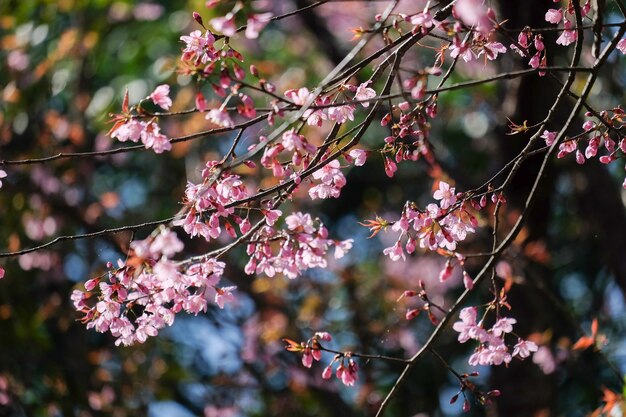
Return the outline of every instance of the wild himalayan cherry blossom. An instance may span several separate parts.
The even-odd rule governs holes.
[[[209,22],[217,32],[222,32],[225,36],[230,37],[234,36],[236,32],[236,28],[234,20],[234,14],[229,12],[226,16],[220,17],[216,17],[210,20]]]
[[[326,332],[318,332],[306,342],[299,343],[289,339],[283,339],[287,344],[284,349],[293,352],[298,352],[303,354],[301,362],[306,368],[311,368],[315,361],[321,361],[323,348],[320,342],[325,341],[332,341],[331,335]],[[352,352],[346,352],[339,355],[335,355],[328,366],[322,371],[322,378],[326,380],[331,378],[333,374],[333,364],[338,364],[334,374],[345,386],[353,386],[358,379],[358,366],[352,357]]]
[[[451,188],[449,184],[443,181],[439,181],[439,189],[434,192],[433,197],[437,200],[441,200],[440,205],[442,209],[446,209],[456,202],[456,196],[454,187]]]
[[[554,142],[556,138],[557,133],[559,133],[555,131],[553,132],[547,131],[549,130],[544,130],[544,131],[540,137],[544,139],[547,146],[551,146]]]
[[[363,166],[365,163],[367,158],[368,152],[364,150],[360,149],[351,149],[348,154],[350,159],[347,161],[350,163],[354,163],[355,166]]]
[[[247,274],[262,273],[270,277],[280,273],[292,279],[300,275],[307,269],[319,267],[323,268],[327,266],[326,255],[332,246],[335,246],[334,258],[339,259],[352,247],[352,239],[341,241],[336,241],[328,238],[328,231],[319,219],[314,221],[308,213],[295,212],[285,218],[286,229],[282,230],[269,226],[262,227],[250,238],[255,242],[248,245],[247,252],[251,257],[244,270]]]
[[[117,139],[122,142],[129,140],[134,142],[138,142],[140,138],[146,149],[152,148],[156,154],[171,150],[172,145],[166,136],[160,132],[160,128],[154,119],[147,122],[131,119],[116,127],[110,132],[110,136]]]
[[[575,42],[577,38],[577,33],[575,30],[571,30],[573,24],[569,21],[567,19],[564,23],[564,30],[555,43],[565,46],[567,46]]]
[[[183,246],[174,233],[166,228],[162,228],[158,234],[145,240],[132,242],[132,252],[127,265],[118,260],[118,268],[110,270],[106,277],[98,277],[85,282],[85,291],[75,290],[71,297],[76,309],[84,314],[82,321],[99,332],[109,332],[117,339],[116,344],[128,345],[145,342],[148,337],[157,335],[160,329],[172,325],[176,313],[184,310],[188,313],[197,314],[207,309],[208,300],[212,299],[222,309],[224,302],[232,300],[234,287],[218,287],[219,282],[224,270],[224,264],[210,257],[185,268],[170,260]]]
[[[427,3],[423,11],[412,16],[410,19],[411,24],[415,25],[414,32],[418,27],[421,28],[422,33],[426,33],[427,30],[438,23],[433,17],[429,10],[429,4]]]
[[[457,0],[453,7],[456,14],[463,22],[466,26],[471,27],[483,35],[488,35],[493,26],[493,21],[492,23],[493,16],[491,16],[492,12],[487,8],[482,0]]]
[[[222,127],[229,128],[234,126],[234,123],[227,112],[221,109],[212,109],[206,114],[205,118],[210,121]]]
[[[170,90],[170,86],[165,84],[158,86],[148,97],[154,103],[159,106],[165,110],[169,110],[172,105],[172,101],[169,96]]]
[[[456,203],[456,196],[453,189],[446,182],[440,182],[440,188],[435,191],[435,198],[440,199],[440,206],[429,204],[424,211],[417,210],[415,203],[407,202],[400,219],[393,224],[392,230],[400,233],[397,242],[392,246],[384,249],[383,253],[395,261],[405,258],[404,249],[409,254],[414,252],[417,246],[431,250],[442,248],[452,251],[456,249],[457,242],[465,240],[468,234],[473,233],[478,225],[477,219],[469,212],[464,204],[451,211],[446,210]],[[402,241],[406,236],[406,242],[403,249]]]
[[[217,58],[217,54],[213,46],[216,38],[207,30],[204,34],[199,30],[191,32],[188,36],[181,36],[180,40],[186,44],[181,58],[182,61],[194,61],[198,64],[213,61]]]
[[[550,9],[546,12],[545,16],[545,20],[550,23],[557,24],[559,24],[563,18],[563,14],[561,10],[559,9]]]
[[[360,84],[356,89],[355,96],[355,100],[368,100],[376,97],[376,91],[368,86],[372,81],[368,81]],[[363,107],[369,107],[369,102],[365,101],[361,103]]]
[[[626,54],[626,38],[624,38],[619,41],[617,45],[617,49],[623,54]]]
[[[284,95],[295,104],[299,106],[303,106],[308,102],[313,102],[318,105],[323,104],[327,104],[329,101],[322,98],[315,98],[315,95],[305,87],[298,89],[292,89],[285,91]],[[324,109],[309,109],[304,112],[303,117],[306,120],[308,125],[321,126],[323,121],[329,119]]]
[[[3,170],[0,169],[0,187],[1,189],[3,184],[1,180],[2,179],[7,177],[7,173]]]
[[[254,14],[248,18],[247,22],[247,26],[245,32],[245,36],[249,39],[255,39],[259,37],[259,32],[265,27],[272,17],[272,13],[263,13],[259,14]]]
[[[226,207],[233,202],[249,197],[248,192],[240,177],[227,171],[221,171],[217,178],[212,178],[216,171],[218,165],[218,161],[208,161],[202,173],[203,180],[201,184],[188,183],[185,192],[185,196],[189,209],[183,219],[176,222],[177,225],[182,225],[184,230],[191,236],[201,236],[208,241],[218,238],[222,232],[221,226],[224,225],[226,232],[234,233],[228,220],[234,214],[234,207]]]
[[[534,342],[518,339],[518,343],[514,346],[513,353],[509,353],[509,348],[504,341],[504,337],[512,332],[516,320],[511,318],[502,318],[498,319],[491,329],[484,329],[482,321],[477,323],[477,307],[469,307],[463,309],[460,314],[460,321],[453,324],[453,329],[459,333],[458,339],[460,343],[464,343],[471,339],[476,340],[480,343],[469,359],[469,364],[473,366],[480,365],[493,365],[508,364],[515,355],[522,359],[530,356],[530,352],[536,352],[538,348]]]
[[[0,267],[0,279],[3,279],[5,275],[5,271],[4,268]]]
[[[312,174],[313,179],[319,180],[321,182],[309,190],[309,196],[313,199],[324,199],[332,197],[337,198],[339,197],[341,188],[346,184],[346,179],[340,169],[340,165],[339,161],[335,159],[328,163]]]

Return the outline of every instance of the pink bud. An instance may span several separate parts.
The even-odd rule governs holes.
[[[332,375],[332,369],[330,365],[324,369],[322,374],[322,378],[326,380],[330,379]]]
[[[413,309],[407,311],[405,316],[406,318],[406,320],[411,320],[416,317],[418,316],[421,311],[421,309]]]
[[[194,11],[192,15],[193,15],[194,20],[198,22],[200,25],[204,27],[204,26],[202,18],[199,13]]]
[[[466,399],[465,398],[462,409],[464,413],[465,412],[468,412],[471,408],[471,406],[468,400]]]
[[[259,73],[257,67],[254,65],[250,65],[249,72],[250,70],[251,75],[258,78],[259,77]]]

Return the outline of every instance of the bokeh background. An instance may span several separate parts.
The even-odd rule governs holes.
[[[303,368],[297,355],[284,351],[282,337],[303,341],[315,331],[326,330],[335,336],[332,347],[366,353],[408,357],[417,351],[434,327],[425,316],[408,322],[403,316],[412,303],[396,299],[423,279],[434,300],[448,306],[461,291],[460,273],[442,285],[437,280],[444,261],[437,255],[419,254],[396,264],[381,256],[382,248],[394,243],[394,236],[381,233],[374,238],[357,222],[380,215],[395,219],[406,199],[428,204],[434,179],[454,180],[459,191],[477,186],[514,156],[529,136],[506,136],[506,120],[539,122],[559,89],[554,80],[532,76],[442,94],[431,138],[439,169],[424,163],[402,164],[393,181],[384,176],[382,157],[374,152],[364,168],[351,170],[340,199],[315,204],[293,201],[287,209],[306,209],[323,219],[335,237],[356,239],[350,256],[296,280],[245,276],[242,252],[231,255],[225,277],[238,287],[237,301],[223,310],[212,308],[204,315],[177,317],[174,326],[140,346],[117,348],[109,336],[84,329],[70,303],[70,291],[123,256],[131,240],[149,234],[151,229],[64,242],[20,257],[0,259],[7,275],[0,283],[0,416],[357,416],[371,415],[402,369],[396,364],[360,360],[359,383],[351,389],[320,378],[329,356],[311,370]],[[517,332],[543,345],[533,361],[515,362],[508,368],[481,368],[474,381],[486,390],[498,388],[503,394],[488,408],[473,402],[469,416],[587,416],[601,404],[603,385],[620,393],[626,368],[625,297],[626,284],[626,219],[622,164],[605,167],[589,162],[583,168],[565,159],[552,166],[524,230],[504,258],[513,266],[514,284],[509,296]],[[124,90],[128,88],[132,103],[142,99],[158,84],[171,83],[175,109],[189,108],[199,87],[194,80],[177,72],[181,36],[199,28],[190,14],[199,10],[205,21],[228,6],[209,11],[202,1],[144,2],[103,0],[1,1],[0,5],[0,160],[39,158],[59,153],[104,150],[119,146],[107,136],[109,113],[119,111]],[[187,179],[196,178],[203,162],[225,153],[233,136],[226,134],[174,145],[172,152],[160,155],[145,151],[1,167],[9,173],[0,192],[0,250],[5,253],[38,245],[57,237],[168,218],[178,210]],[[367,25],[386,2],[331,2],[306,13],[268,25],[257,41],[235,39],[232,44],[281,91],[302,86],[314,87],[354,44],[352,28]],[[420,362],[389,409],[388,416],[453,416],[462,414],[460,403],[449,405],[459,383],[431,356]],[[602,73],[590,101],[599,110],[622,104],[626,79],[624,59],[614,55]],[[530,0],[525,2],[493,1],[509,28],[546,27],[543,16],[553,1]],[[531,160],[515,179],[503,217],[503,226],[512,225],[534,177],[538,161]],[[525,67],[510,53],[492,66],[479,61],[459,66],[450,83]],[[457,344],[451,329],[435,347],[459,372],[472,372],[467,362],[471,347]],[[572,345],[597,317],[607,343],[601,353],[570,351]],[[172,138],[206,128],[206,119],[198,115],[168,121],[163,127]],[[255,2],[255,7],[278,14],[310,4],[305,0]],[[464,246],[466,252],[489,250],[489,217],[482,217],[483,230]],[[435,51],[417,47],[405,60],[410,69],[432,65]],[[374,123],[363,140],[364,148],[379,150],[387,131]],[[567,49],[554,46],[556,33],[545,33],[552,63],[567,65]],[[195,240],[186,242],[189,255],[206,252],[207,245]],[[399,9],[414,13],[422,9],[423,2],[402,1]],[[489,300],[489,287],[476,292],[472,304]],[[607,20],[620,21],[618,13],[608,4]],[[481,263],[467,264],[475,274]]]

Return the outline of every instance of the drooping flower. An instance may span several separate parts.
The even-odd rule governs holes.
[[[165,110],[169,110],[172,105],[172,101],[169,96],[170,90],[170,85],[164,84],[156,87],[154,91],[150,94],[148,98],[154,103],[159,106]]]

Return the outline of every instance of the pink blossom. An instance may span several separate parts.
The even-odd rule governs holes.
[[[348,239],[343,241],[339,241],[335,243],[335,248],[334,255],[335,259],[339,259],[343,257],[352,247],[353,243],[353,239]]]
[[[567,46],[575,42],[577,38],[577,33],[575,30],[571,30],[572,24],[571,22],[566,20],[564,24],[564,30],[555,43],[565,46]]]
[[[386,175],[391,178],[392,178],[397,170],[397,166],[390,158],[386,157],[385,158],[384,163],[385,171]]]
[[[556,361],[550,349],[546,346],[540,346],[534,354],[533,357],[533,363],[537,364],[541,369],[543,373],[547,375],[553,373],[556,369]]]
[[[372,81],[368,81],[360,84],[357,88],[355,95],[355,99],[360,101],[364,100],[368,100],[372,98],[376,97],[376,91],[368,86]],[[365,101],[360,104],[364,107],[369,107],[369,101]]]
[[[1,267],[0,268],[0,279],[3,279],[5,275],[5,269]]]
[[[456,196],[454,187],[451,188],[449,184],[443,181],[439,181],[439,189],[434,192],[433,196],[436,200],[440,200],[440,207],[443,209],[447,209],[456,202]]]
[[[350,157],[354,159],[354,162],[353,162],[355,166],[362,166],[365,164],[367,156],[367,151],[360,149],[353,149],[348,153]]]
[[[249,17],[247,21],[247,26],[245,32],[245,36],[249,39],[254,39],[258,38],[260,32],[267,24],[271,19],[273,17],[272,13],[262,13],[260,14],[254,14]]]
[[[133,142],[137,142],[141,138],[141,134],[145,128],[146,124],[135,119],[131,119],[120,125],[116,128],[110,132],[111,138],[117,138],[120,142],[124,142],[130,140]]]
[[[341,188],[346,184],[346,180],[340,169],[339,161],[335,159],[323,167],[312,174],[313,178],[321,181],[321,183],[313,187],[308,191],[311,198],[316,199],[316,198],[323,199],[331,197],[335,198],[339,197]]]
[[[211,109],[204,118],[222,127],[230,128],[234,126],[234,123],[227,112],[223,110],[219,109]]]
[[[534,342],[526,340],[519,339],[517,344],[514,347],[512,355],[513,357],[518,356],[523,359],[530,356],[531,352],[535,352],[538,350],[538,346]]]
[[[544,139],[547,146],[551,146],[554,142],[556,138],[558,132],[554,131],[554,132],[547,131],[549,130],[544,130],[544,131],[540,137]]]
[[[160,129],[158,125],[154,122],[150,122],[145,125],[144,129],[141,133],[141,139],[146,149],[152,148],[155,153],[160,153],[171,150],[172,146],[168,138],[164,135],[160,133]]]
[[[210,20],[209,22],[217,32],[222,32],[225,36],[230,37],[234,36],[236,32],[236,28],[234,20],[234,14],[229,12],[226,16],[220,17],[216,17]]]
[[[383,254],[389,256],[389,257],[392,261],[396,261],[401,259],[406,261],[406,257],[403,250],[401,244],[400,246],[400,241],[397,241],[396,244],[383,250]]]
[[[2,178],[6,178],[7,177],[7,173],[3,170],[0,169],[0,188],[2,188],[2,184],[3,185],[1,180]]]
[[[474,337],[472,337],[471,333],[474,333],[475,328],[477,327],[476,323],[477,309],[474,307],[468,307],[461,310],[460,317],[461,321],[455,322],[453,325],[453,329],[459,333],[458,340],[460,343],[464,343]]]
[[[479,53],[480,56],[483,52],[489,60],[495,60],[499,53],[506,53],[507,49],[504,45],[499,42],[489,42],[483,45],[483,49]]]
[[[224,309],[224,303],[233,301],[235,298],[232,292],[238,287],[234,286],[228,286],[230,287],[216,288],[215,302],[220,308]]]
[[[451,260],[447,260],[444,269],[440,272],[439,276],[439,280],[440,282],[444,282],[449,279],[452,275],[452,274],[454,267],[450,261]]]
[[[545,16],[545,20],[550,23],[556,24],[560,23],[563,18],[563,14],[560,9],[550,9],[546,12]]]
[[[626,54],[626,38],[624,38],[619,41],[617,45],[617,48],[622,54]]]
[[[493,24],[490,20],[487,9],[482,0],[457,0],[454,6],[455,13],[463,22],[467,26],[473,28],[485,36],[491,31]]]
[[[209,61],[213,61],[216,57],[214,48],[213,47],[215,40],[214,36],[207,30],[203,35],[200,29],[192,32],[187,36],[181,36],[180,40],[186,43],[181,59],[184,61],[189,61],[194,59],[198,62],[205,63]]]
[[[475,58],[473,52],[471,51],[470,44],[466,42],[462,42],[456,35],[452,44],[449,48],[451,57],[454,58],[460,57],[466,62],[470,62]]]
[[[164,84],[156,87],[154,91],[148,97],[157,105],[166,110],[168,110],[172,105],[172,101],[169,96],[170,90],[170,85]]]
[[[513,329],[512,325],[516,323],[516,319],[512,318],[501,318],[496,322],[492,328],[492,334],[499,337],[503,334],[510,333]]]
[[[273,226],[278,219],[282,214],[282,210],[263,210],[263,213],[265,217],[266,224],[269,226]]]
[[[328,115],[329,119],[335,121],[340,124],[344,123],[348,120],[353,121],[354,117],[355,106],[351,105],[338,105],[340,106],[331,107],[328,111]]]
[[[293,89],[285,91],[284,95],[296,105],[301,106],[308,102],[313,100],[314,96],[305,86],[297,90]]]
[[[322,378],[326,380],[330,379],[332,375],[332,366],[330,365],[323,370],[322,374]]]
[[[422,32],[425,32],[426,28],[430,28],[438,22],[434,19],[428,8],[428,3],[423,11],[412,16],[410,22],[417,27],[418,26],[422,27]]]
[[[332,337],[330,333],[326,332],[316,332],[314,336],[316,338],[323,341],[332,341]]]

